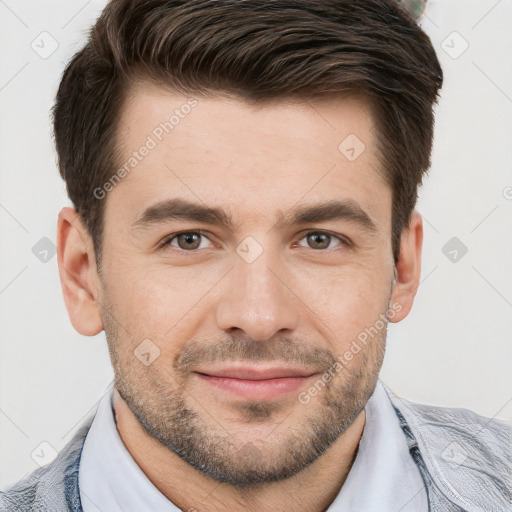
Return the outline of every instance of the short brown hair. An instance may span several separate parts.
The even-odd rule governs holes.
[[[66,183],[68,194],[93,239],[98,265],[100,260],[104,204],[92,191],[109,180],[117,168],[116,139],[120,111],[129,86],[137,78],[152,80],[186,94],[211,94],[226,92],[252,102],[289,98],[313,99],[318,96],[362,93],[372,107],[377,135],[377,145],[382,171],[392,190],[392,243],[395,262],[399,257],[401,232],[407,227],[417,199],[417,190],[430,165],[434,123],[433,107],[443,82],[442,70],[430,40],[412,17],[393,0],[111,0],[92,28],[86,46],[72,58],[64,72],[53,109],[55,138],[61,175]]]

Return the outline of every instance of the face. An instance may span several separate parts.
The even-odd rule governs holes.
[[[118,183],[107,187],[99,303],[115,373],[116,388],[147,432],[207,476],[239,486],[285,478],[309,465],[337,440],[363,408],[375,386],[384,351],[387,320],[392,307],[391,191],[380,174],[371,114],[363,100],[342,98],[310,102],[276,102],[254,107],[234,97],[190,98],[154,86],[134,87],[123,109],[119,131],[120,167],[129,164]]]

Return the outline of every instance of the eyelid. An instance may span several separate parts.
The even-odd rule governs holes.
[[[193,250],[188,250],[180,249],[173,247],[169,245],[170,241],[182,234],[188,234],[192,233],[195,234],[199,234],[204,237],[211,241],[209,237],[207,236],[207,232],[201,229],[190,229],[188,230],[184,230],[177,232],[172,233],[164,237],[158,244],[158,248],[165,249],[171,247],[176,251],[183,253],[194,253],[199,251],[197,249]]]
[[[301,240],[310,234],[324,234],[330,237],[338,239],[341,245],[347,247],[353,247],[352,241],[343,235],[334,233],[328,230],[322,229],[310,229],[304,232],[299,240]],[[317,252],[327,252],[335,250],[333,249],[326,249],[322,250],[317,250]]]
[[[199,234],[212,242],[209,237],[207,232],[201,229],[191,229],[187,230],[184,230],[166,235],[158,244],[158,248],[165,249],[172,247],[170,250],[174,250],[186,254],[199,252],[199,249],[190,250],[186,250],[173,247],[169,245],[169,242],[181,234],[190,233]],[[346,237],[340,234],[338,234],[322,229],[309,229],[309,230],[302,232],[300,238],[298,238],[299,241],[311,234],[324,234],[337,239],[342,246],[352,247],[353,243]],[[321,250],[315,250],[318,252],[327,252],[335,250],[333,249],[325,249]]]

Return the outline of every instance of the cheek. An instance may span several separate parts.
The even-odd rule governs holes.
[[[227,271],[224,265],[204,265],[202,269],[195,265],[176,267],[169,265],[151,265],[142,259],[117,256],[106,270],[105,279],[108,284],[108,302],[116,319],[124,327],[120,330],[121,342],[135,346],[148,338],[158,345],[174,352],[181,349],[181,340],[190,339],[206,323],[215,322],[215,309],[222,301],[222,297],[215,293],[219,290],[229,294],[232,288],[218,282]],[[347,259],[338,265],[325,265],[295,262],[288,270],[286,277],[289,286],[301,300],[296,307],[301,309],[304,322],[313,326],[328,340],[334,349],[341,351],[364,329],[374,324],[386,307],[391,286],[387,281],[386,261],[380,261],[375,251],[369,251],[355,261]]]
[[[340,270],[327,276],[311,275],[301,275],[304,292],[299,296],[308,297],[306,303],[311,311],[307,314],[313,315],[310,321],[317,324],[335,351],[339,354],[344,351],[356,337],[367,328],[375,325],[378,320],[381,326],[381,315],[386,311],[390,295],[391,284],[382,269],[378,270],[374,267],[368,268],[354,265]]]
[[[210,277],[208,281],[198,278],[197,272],[190,268],[173,269],[160,267],[157,271],[151,268],[122,268],[120,264],[108,277],[108,295],[106,299],[118,323],[122,325],[120,331],[121,343],[129,343],[134,346],[146,339],[150,339],[162,349],[170,347],[174,350],[180,348],[175,345],[179,340],[191,335],[196,308],[206,296],[215,281]],[[173,343],[168,342],[172,339]]]

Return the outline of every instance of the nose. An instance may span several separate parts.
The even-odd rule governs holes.
[[[297,327],[299,320],[299,300],[293,290],[293,283],[289,282],[289,273],[276,256],[271,254],[269,250],[264,250],[255,261],[247,262],[241,257],[236,256],[234,268],[228,274],[217,308],[217,319],[218,327],[227,331],[238,329],[243,330],[253,341],[265,341],[270,339],[282,330],[294,331]]]

